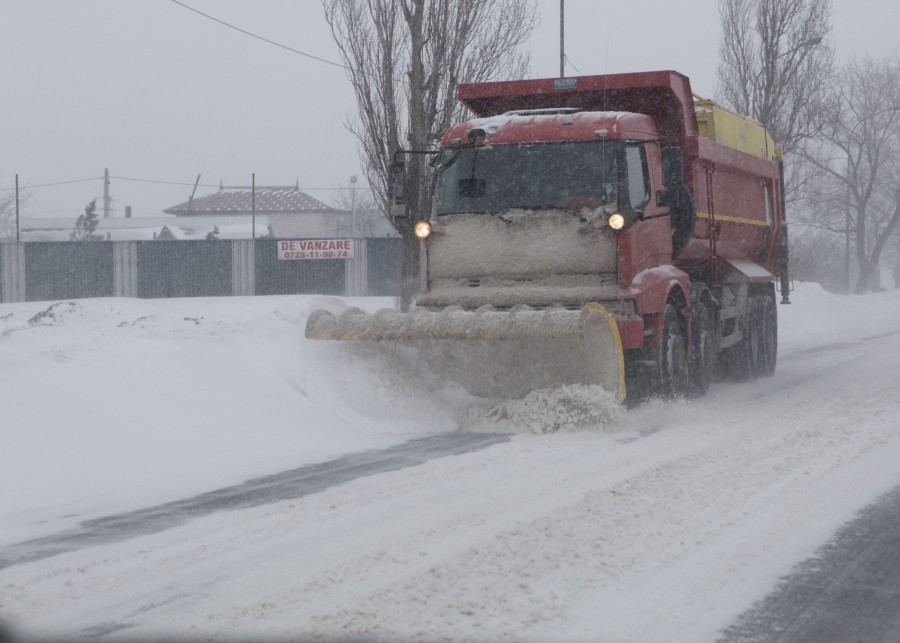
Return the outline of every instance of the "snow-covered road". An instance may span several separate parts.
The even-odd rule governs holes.
[[[781,307],[782,353],[775,377],[742,384],[716,384],[704,400],[649,404],[619,416],[613,412],[578,430],[557,430],[559,423],[516,431],[514,411],[502,423],[486,412],[468,430],[510,430],[513,439],[483,449],[357,479],[314,494],[257,507],[207,515],[172,529],[108,545],[86,548],[0,570],[0,614],[26,635],[233,637],[319,636],[327,639],[369,636],[385,640],[708,641],[775,586],[777,579],[810,555],[858,511],[900,483],[900,374],[896,368],[900,345],[900,296],[893,292],[852,299],[834,297],[812,288],[795,294],[793,307]],[[454,392],[434,395],[427,408],[393,398],[398,420],[431,424],[422,430],[445,430],[459,420],[463,399]],[[371,432],[356,442],[359,450],[415,436],[409,429],[393,435],[388,410],[373,402],[370,416],[349,402],[334,413],[347,425],[361,412]],[[334,400],[347,375],[324,367],[313,377],[294,374],[291,380],[308,400],[313,381]],[[34,513],[11,502],[18,532],[39,535]],[[877,313],[862,324],[854,313],[866,308]],[[559,418],[561,411],[544,409],[533,414]],[[64,524],[46,507],[47,522]],[[100,507],[86,495],[78,506]],[[129,504],[116,496],[114,508]],[[585,392],[571,392],[575,404]]]

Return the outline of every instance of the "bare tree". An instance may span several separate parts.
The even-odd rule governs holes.
[[[536,24],[536,6],[532,0],[322,0],[325,16],[344,59],[357,101],[357,116],[347,125],[360,142],[361,162],[379,208],[387,217],[389,210],[387,201],[388,171],[395,152],[400,149],[426,150],[434,147],[435,140],[460,113],[456,98],[457,83],[525,76],[529,56],[521,49]],[[391,223],[404,239],[404,281],[401,301],[408,307],[418,288],[419,244],[412,231],[415,217],[395,218]],[[408,174],[407,197],[413,212],[426,213],[431,196],[430,168],[423,156],[411,158],[415,171]]]
[[[717,72],[720,98],[734,109],[761,122],[784,152],[793,152],[800,142],[814,135],[821,125],[821,109],[832,72],[834,53],[826,38],[830,31],[831,0],[718,0],[722,27],[721,59]]]
[[[0,241],[16,241],[16,212],[15,193],[11,192],[0,197]]]
[[[331,202],[336,207],[351,213],[350,236],[361,238],[396,236],[396,231],[384,216],[376,203],[371,188],[360,188],[350,185],[349,187],[339,186],[332,198]]]
[[[721,57],[717,73],[719,82],[718,97],[732,108],[761,122],[778,146],[788,154],[796,150],[801,143],[817,133],[821,126],[829,81],[833,73],[834,53],[826,38],[831,29],[831,0],[718,0],[722,27]],[[802,163],[788,162],[785,167],[784,197],[793,209],[797,207],[798,194],[804,185],[816,176]],[[782,238],[787,241],[787,225]],[[782,270],[782,280],[788,276]]]
[[[20,189],[18,193],[18,202],[17,204],[16,191],[10,190],[0,197],[0,241],[16,241],[18,232],[17,208],[21,211],[31,199],[31,193],[26,190]]]
[[[841,237],[821,228],[808,226],[801,226],[796,229],[791,239],[791,273],[797,280],[821,283],[832,292],[844,292],[844,272],[840,262],[835,261],[835,257],[842,257],[844,253],[844,243]]]
[[[804,158],[824,175],[819,193],[826,207],[814,210],[809,222],[813,225],[846,235],[848,246],[852,238],[858,274],[853,290],[858,293],[866,292],[873,286],[881,255],[888,241],[900,222],[900,61],[865,59],[849,62],[841,71],[832,88],[831,108],[827,112],[829,117],[820,135],[803,146]]]

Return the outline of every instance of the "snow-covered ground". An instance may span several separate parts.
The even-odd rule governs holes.
[[[649,404],[627,412],[593,400],[590,388],[559,391],[507,405],[503,414],[434,379],[407,353],[391,355],[302,338],[305,319],[314,308],[390,306],[391,300],[283,297],[150,300],[106,299],[0,305],[0,547],[60,531],[91,518],[157,504],[348,453],[386,447],[434,432],[505,431],[514,438],[483,450],[363,478],[303,498],[198,518],[186,525],[110,545],[92,547],[0,570],[0,615],[27,636],[96,632],[185,638],[306,636],[405,639],[688,641],[709,640],[861,508],[900,482],[896,464],[900,441],[900,290],[853,297],[831,296],[815,286],[799,283],[791,306],[780,306],[780,363],[774,377],[743,384],[716,384],[704,400]]]

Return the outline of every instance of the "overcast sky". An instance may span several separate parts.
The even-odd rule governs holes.
[[[329,202],[336,187],[348,185],[352,174],[364,185],[354,138],[344,127],[356,107],[343,69],[257,40],[165,0],[0,0],[0,75],[5,89],[0,122],[0,189],[13,188],[17,172],[22,187],[32,186],[24,216],[76,216],[92,198],[101,196],[103,168],[110,168],[113,216],[123,216],[124,205],[132,205],[134,216],[161,214],[162,209],[186,200],[199,173],[201,186],[249,185],[255,172],[257,185],[299,185],[314,196]],[[717,0],[566,0],[566,27],[567,75],[674,69],[690,76],[695,93],[713,98],[720,34]],[[271,40],[330,61],[341,62],[317,0],[183,0],[192,7]],[[881,57],[899,51],[900,3],[881,0],[834,0],[832,39],[839,61],[868,53]],[[559,75],[559,0],[538,0],[541,21],[530,42],[534,78]],[[40,184],[89,180],[44,188]],[[200,187],[198,195],[214,191],[214,187]]]

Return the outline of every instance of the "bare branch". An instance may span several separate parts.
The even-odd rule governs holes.
[[[322,0],[325,16],[347,67],[357,104],[357,115],[347,126],[359,140],[360,159],[378,205],[387,217],[388,169],[395,151],[401,148],[432,149],[435,140],[461,112],[455,97],[458,83],[524,76],[529,59],[522,47],[536,24],[535,0]],[[409,160],[415,170],[409,178],[408,199],[418,212],[426,212],[431,195],[431,169],[421,155]],[[417,269],[418,242],[412,235],[412,220],[394,220],[393,225],[408,242],[407,267]]]
[[[882,254],[900,219],[900,62],[867,58],[848,63],[840,72],[832,86],[828,100],[833,106],[817,137],[804,143],[799,151],[807,163],[818,170],[821,176],[817,190],[810,193],[811,197],[833,194],[831,210],[812,210],[810,225],[829,226],[829,213],[839,212],[851,223],[855,258],[860,270],[854,290],[861,293],[870,288]]]
[[[737,111],[759,120],[781,148],[789,152],[818,131],[824,106],[823,91],[827,88],[833,65],[833,50],[826,40],[830,30],[831,0],[719,0],[723,37],[720,47],[721,61],[717,71],[720,99]]]

